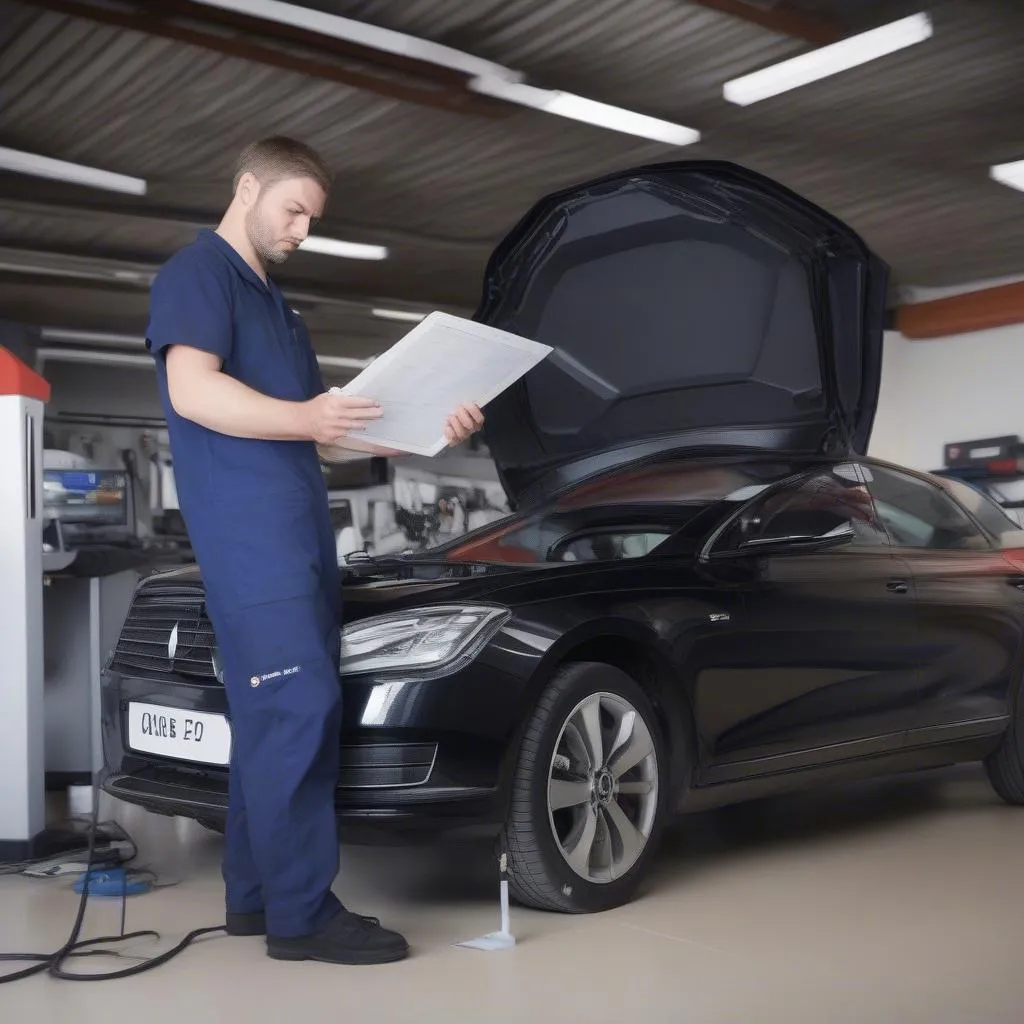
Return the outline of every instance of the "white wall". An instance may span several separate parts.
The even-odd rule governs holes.
[[[1024,323],[1009,327],[937,339],[909,341],[898,333],[886,334],[883,362],[881,396],[869,453],[920,470],[933,470],[942,466],[943,446],[947,442],[1008,435],[1024,436]]]

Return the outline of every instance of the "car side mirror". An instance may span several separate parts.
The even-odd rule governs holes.
[[[832,507],[803,507],[784,508],[763,518],[756,518],[749,522],[739,545],[740,550],[776,551],[780,552],[827,548],[847,543],[855,537],[854,529],[847,515]]]
[[[853,526],[848,522],[844,522],[823,533],[813,533],[797,532],[782,534],[773,534],[746,540],[740,546],[740,551],[754,551],[779,553],[815,550],[821,550],[844,545],[853,541],[856,536]]]

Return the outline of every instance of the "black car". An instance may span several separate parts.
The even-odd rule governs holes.
[[[942,481],[864,458],[878,395],[887,268],[846,225],[777,184],[732,164],[676,163],[622,173],[560,192],[540,202],[498,247],[488,264],[478,319],[554,346],[554,354],[490,406],[485,436],[514,510],[510,517],[423,554],[352,562],[346,571],[341,680],[345,695],[337,810],[343,838],[368,839],[448,833],[497,837],[507,853],[514,894],[526,904],[562,911],[596,911],[627,901],[648,867],[665,822],[681,812],[845,778],[983,760],[1003,798],[1024,803],[1024,729],[1018,708],[1024,619],[1024,558],[1013,523],[992,501],[956,481]],[[105,790],[132,803],[216,825],[225,815],[230,741],[225,694],[198,571],[190,568],[149,577],[140,585],[104,677]]]

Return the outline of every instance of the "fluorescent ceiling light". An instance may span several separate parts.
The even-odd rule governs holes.
[[[404,56],[462,72],[469,78],[468,87],[477,93],[612,130],[681,146],[697,142],[701,136],[696,130],[568,93],[525,85],[523,73],[461,51],[407,34],[278,0],[197,0],[207,6],[232,11],[360,44],[378,50]]]
[[[36,364],[39,371],[48,362],[60,362],[81,363],[97,365],[113,365],[151,369],[155,363],[150,355],[137,355],[126,353],[116,353],[65,348],[39,348],[36,353]]]
[[[135,354],[60,347],[45,347],[37,350],[37,364],[40,368],[49,361],[130,366],[153,368],[155,363],[149,354]],[[345,357],[316,355],[319,364],[326,368],[362,370],[372,361]],[[77,333],[77,340],[83,342],[94,340],[109,345],[113,336],[106,336],[101,333],[62,331],[58,329],[46,329],[43,336],[55,341],[58,336],[71,340],[71,336]]]
[[[746,106],[874,60],[927,40],[932,34],[932,20],[926,13],[920,13],[878,28],[859,34],[725,83],[723,90],[725,99],[737,105]]]
[[[198,0],[203,5],[228,10],[360,44],[375,49],[457,70],[469,75],[510,75],[514,73],[500,65],[449,47],[400,32],[344,17],[277,0]]]
[[[694,129],[558,90],[548,90],[493,76],[481,76],[470,81],[469,87],[476,92],[567,118],[677,146],[685,146],[699,141],[700,133]]]
[[[995,165],[990,168],[990,175],[996,181],[1009,187],[1024,191],[1024,160]]]
[[[142,179],[4,147],[0,147],[0,169],[23,174],[75,183],[102,189],[137,195],[145,195],[147,188],[146,180]]]
[[[53,327],[43,327],[40,332],[42,340],[48,342],[57,342],[77,344],[94,344],[113,347],[125,347],[143,350],[146,343],[145,336],[116,333],[112,332]]]
[[[317,355],[318,363],[322,366],[328,368],[332,368],[362,370],[366,368],[372,360],[347,357]]]
[[[311,252],[343,258],[369,260],[382,260],[388,256],[388,249],[383,246],[365,244],[314,236],[308,236],[302,243],[300,247],[302,251]]]
[[[383,308],[373,308],[372,315],[379,318],[390,320],[406,322],[419,322],[423,320],[427,314],[409,311]]]

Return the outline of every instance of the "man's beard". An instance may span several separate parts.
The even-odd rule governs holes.
[[[276,247],[265,224],[260,215],[260,204],[258,204],[246,214],[246,229],[249,239],[258,258],[263,265],[276,264],[283,264],[288,258],[292,251],[287,247]]]

